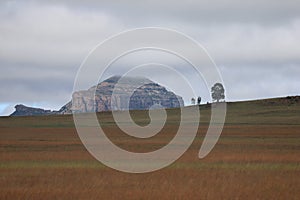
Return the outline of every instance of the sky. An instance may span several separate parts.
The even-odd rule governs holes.
[[[48,109],[58,109],[71,99],[75,78],[81,64],[87,56],[97,45],[113,35],[131,29],[146,27],[160,27],[175,30],[187,35],[195,40],[204,47],[217,66],[222,77],[226,92],[226,101],[235,101],[296,95],[300,95],[300,0],[279,1],[275,0],[260,0],[246,1],[231,0],[227,1],[221,0],[204,1],[188,0],[182,1],[160,0],[142,1],[138,0],[92,1],[69,1],[65,0],[55,1],[29,1],[5,0],[0,2],[0,115],[8,115],[12,113],[16,104],[21,104]],[[176,65],[181,73],[191,81],[197,95],[202,96],[204,102],[210,101],[209,86],[206,88],[204,81],[194,76],[185,64],[173,57],[163,52],[144,51],[131,55],[115,63],[106,76],[117,74],[124,69],[129,69],[135,59],[146,62],[150,62],[151,58],[158,60],[168,60],[169,65]],[[190,103],[191,96],[177,79],[164,69],[153,68],[153,73],[148,73],[151,79],[165,86],[183,97],[186,105]]]

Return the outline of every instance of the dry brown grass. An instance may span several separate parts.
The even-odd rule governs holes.
[[[198,154],[207,126],[204,122],[199,129],[197,137],[190,148],[182,157],[169,167],[155,172],[143,174],[127,174],[113,170],[96,161],[85,149],[78,137],[76,131],[71,122],[72,118],[68,116],[33,118],[5,118],[0,124],[0,199],[154,199],[300,199],[300,125],[294,122],[289,124],[284,122],[279,125],[268,123],[251,123],[247,124],[241,123],[230,114],[232,119],[225,127],[219,141],[211,153],[202,160],[198,159]],[[121,134],[113,124],[106,124],[107,134],[114,142],[123,148],[139,152],[144,152],[159,148],[168,142],[177,130],[176,124],[169,123],[159,135],[148,140],[137,140]],[[106,112],[103,122],[108,122],[112,119]]]

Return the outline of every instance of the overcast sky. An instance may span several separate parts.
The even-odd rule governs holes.
[[[139,0],[91,1],[22,1],[0,1],[0,115],[6,115],[11,113],[15,104],[22,104],[52,109],[58,109],[71,99],[74,81],[78,69],[83,60],[95,46],[109,37],[122,31],[134,28],[149,27],[162,27],[176,30],[186,34],[204,46],[217,65],[223,78],[226,89],[226,100],[230,101],[265,98],[300,94],[300,0],[279,1],[275,0],[259,0],[247,1],[231,0],[227,1],[219,0],[207,1],[187,0],[183,1],[159,0],[143,1]],[[162,76],[163,72],[154,71],[150,77],[183,96],[186,104],[189,104],[190,94],[180,91],[181,84],[170,77]],[[203,83],[199,83],[198,95],[203,96],[204,101],[209,101],[209,91],[203,87]],[[110,74],[115,74],[124,63],[120,61],[118,66],[111,70]],[[137,57],[141,58],[151,55],[146,53]],[[186,73],[190,71],[183,69]]]

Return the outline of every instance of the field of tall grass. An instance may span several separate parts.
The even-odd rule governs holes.
[[[220,139],[211,153],[203,159],[198,159],[198,153],[208,126],[210,115],[210,105],[200,106],[201,120],[197,136],[188,151],[173,164],[159,171],[142,174],[129,174],[110,169],[93,158],[84,147],[76,132],[71,115],[61,116],[17,117],[0,117],[0,199],[300,199],[300,104],[286,102],[284,98],[271,100],[234,103],[229,103],[226,123]],[[135,139],[121,132],[114,122],[110,112],[99,114],[100,123],[106,131],[107,136],[116,144],[122,148],[137,152],[146,152],[160,148],[169,142],[177,131],[180,111],[176,109],[169,109],[167,124],[158,135],[148,139]],[[132,111],[132,116],[138,124],[149,124],[148,112],[144,111]]]

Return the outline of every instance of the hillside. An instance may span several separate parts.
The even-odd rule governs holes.
[[[300,125],[300,96],[293,97],[288,97],[259,100],[236,102],[228,102],[227,107],[226,124],[289,124]],[[50,116],[43,116],[5,117],[0,118],[0,127],[19,126],[28,126],[45,127],[49,126],[68,127],[74,127],[72,115],[54,115]],[[132,110],[131,113],[132,117],[138,122],[145,122],[149,121],[148,115],[148,111],[142,110]],[[201,123],[209,123],[210,117],[211,104],[200,105]],[[180,109],[176,108],[171,109],[167,109],[168,117],[168,123],[177,123],[180,119]],[[104,124],[114,122],[110,111],[106,112],[102,112],[98,114],[101,119],[100,123]],[[198,106],[190,106],[183,109],[192,109],[190,108],[198,109]]]
[[[300,110],[299,97],[289,97],[254,101],[236,102],[229,102],[226,122],[220,138],[211,152],[204,159],[199,159],[198,154],[208,127],[211,105],[200,105],[201,121],[197,134],[188,150],[177,160],[172,164],[158,171],[142,174],[132,174],[122,173],[106,166],[97,160],[86,150],[75,129],[72,115],[24,116],[16,116],[0,117],[0,147],[1,151],[0,162],[0,199],[88,199],[132,199],[133,195],[137,199],[287,199],[299,199],[300,193],[299,187],[300,183]],[[107,137],[115,144],[122,149],[137,153],[150,152],[160,149],[169,143],[176,134],[180,119],[180,112],[178,108],[167,109],[167,122],[162,130],[154,136],[149,138],[136,138],[123,133],[115,124],[110,111],[98,113],[101,125]],[[143,110],[132,110],[131,115],[139,125],[149,124],[148,112]],[[187,110],[199,109],[197,105],[183,108]],[[90,115],[88,112],[79,115]],[[185,128],[187,134],[190,128]]]

